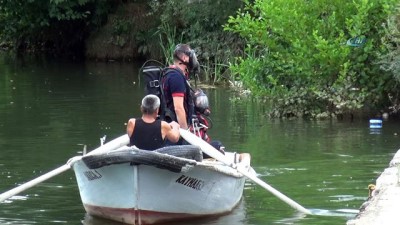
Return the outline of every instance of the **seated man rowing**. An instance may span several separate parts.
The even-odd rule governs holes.
[[[142,100],[141,106],[142,118],[133,118],[129,119],[127,126],[127,133],[130,139],[130,144],[131,146],[135,145],[137,148],[145,150],[154,150],[163,147],[167,138],[170,142],[175,143],[179,141],[180,135],[179,130],[180,126],[177,122],[173,121],[169,123],[157,119],[159,109],[160,105],[160,99],[155,95],[146,95]]]

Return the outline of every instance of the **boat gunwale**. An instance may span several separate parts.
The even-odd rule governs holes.
[[[231,166],[225,165],[224,163],[212,158],[208,159],[204,159],[200,162],[193,160],[187,159],[180,157],[169,155],[167,156],[176,157],[180,159],[184,159],[190,161],[190,163],[194,163],[181,171],[182,173],[186,172],[190,170],[195,166],[203,167],[204,168],[231,176],[240,178],[244,176],[244,175]],[[74,159],[69,162],[71,168],[74,168],[73,164],[77,161],[81,161],[83,157],[91,155],[99,155],[108,154],[116,151],[120,151],[128,147],[129,138],[126,134],[112,140],[109,142],[97,148],[78,158],[78,157]],[[251,169],[250,163],[245,161],[241,161],[234,165],[236,166],[243,167],[247,169]],[[233,152],[227,152],[224,154],[229,154],[233,155],[232,162],[237,153]],[[167,155],[168,154],[160,153],[159,154]],[[137,149],[139,148],[133,147]]]

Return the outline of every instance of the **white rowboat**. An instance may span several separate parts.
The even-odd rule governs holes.
[[[176,152],[186,152],[185,148],[193,151],[193,146],[179,146],[173,155],[168,155],[168,151],[163,153],[146,151],[125,147],[119,147],[126,145],[127,139],[121,137],[112,141],[110,146],[106,144],[84,156],[70,163],[75,173],[83,206],[89,215],[105,218],[129,224],[150,224],[229,213],[241,200],[246,176],[224,163],[211,159],[202,160],[192,155],[186,158],[174,156]],[[250,156],[246,154],[238,154],[226,152],[225,158],[243,169],[250,170]]]

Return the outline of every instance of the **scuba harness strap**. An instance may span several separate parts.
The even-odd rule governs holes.
[[[182,76],[185,82],[184,83],[186,91],[185,93],[184,102],[185,111],[187,112],[187,121],[188,125],[192,124],[191,119],[194,114],[194,109],[193,94],[194,92],[189,83],[184,73],[178,68],[172,67],[168,67],[163,70],[161,86],[162,94],[163,98],[165,98],[164,86],[165,82],[169,75],[172,71],[176,71],[180,76]],[[164,100],[164,104],[163,106],[165,111],[164,112],[164,119],[168,122],[173,121],[177,121],[176,115],[171,105],[169,107],[167,104],[166,100]]]
[[[208,99],[201,89],[197,89],[197,80],[199,78],[197,73],[190,73],[195,78],[195,89],[193,89],[188,80],[188,78],[185,74],[179,67],[173,66],[167,67],[160,62],[153,60],[147,60],[141,68],[140,71],[141,76],[139,78],[144,78],[145,86],[145,94],[152,94],[157,95],[160,99],[160,103],[159,118],[167,122],[177,121],[176,115],[172,103],[171,104],[172,99],[167,101],[165,90],[166,81],[171,73],[176,74],[173,76],[182,76],[185,88],[184,101],[184,105],[187,116],[186,120],[191,132],[195,133],[195,134],[208,142],[210,141],[206,131],[212,126],[209,116],[208,118],[209,112],[205,111],[206,107],[208,110]],[[195,72],[192,69],[191,72]]]

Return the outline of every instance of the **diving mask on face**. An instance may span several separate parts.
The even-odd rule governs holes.
[[[198,74],[200,71],[200,67],[199,63],[197,59],[196,52],[195,54],[194,50],[190,50],[189,59],[188,68],[191,74]]]
[[[195,51],[191,49],[190,48],[188,45],[182,44],[178,44],[175,49],[174,53],[174,57],[178,59],[185,65],[186,65],[188,69],[190,74],[198,74],[200,71],[200,67]],[[189,57],[189,62],[185,62],[180,58],[178,53],[183,53]]]

